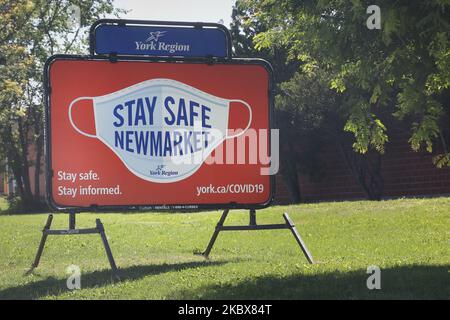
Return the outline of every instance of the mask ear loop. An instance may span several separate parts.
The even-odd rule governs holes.
[[[81,134],[88,137],[93,138],[97,138],[97,136],[85,132],[79,129],[75,124],[72,117],[72,108],[75,103],[82,100],[93,100],[93,97],[79,97],[71,102],[69,106],[68,113],[70,122],[74,129]]]
[[[239,137],[240,136],[246,132],[249,128],[251,124],[252,120],[252,110],[249,104],[246,102],[242,100],[236,99],[232,99],[234,100],[229,100],[230,104],[232,102],[238,102],[243,104],[248,108],[249,114],[249,120],[247,125],[245,129],[238,133],[233,135],[227,136],[226,139]]]

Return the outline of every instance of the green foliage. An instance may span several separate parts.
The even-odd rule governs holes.
[[[384,145],[388,140],[388,128],[381,122],[379,114],[391,113],[411,125],[411,147],[417,151],[424,145],[427,151],[432,152],[435,144],[440,142],[436,138],[440,128],[449,124],[441,123],[442,115],[449,112],[449,101],[445,97],[450,87],[450,29],[449,18],[450,2],[441,0],[419,1],[397,1],[381,0],[376,3],[381,9],[381,30],[369,30],[365,24],[368,17],[366,11],[369,1],[328,0],[314,1],[304,1],[284,0],[277,1],[255,0],[240,0],[240,6],[249,12],[249,20],[270,26],[267,31],[259,33],[254,37],[255,48],[260,49],[282,47],[289,51],[289,58],[304,62],[303,71],[310,72],[313,65],[328,71],[330,78],[329,87],[342,97],[342,113],[347,119],[344,129],[353,133],[355,138],[354,147],[356,151],[364,153],[373,148],[380,152],[384,152]],[[445,161],[446,157],[440,157],[440,162]]]
[[[43,67],[46,60],[50,55],[58,53],[78,53],[86,51],[86,47],[88,26],[95,20],[107,14],[121,12],[113,9],[112,0],[0,0],[0,161],[5,162],[16,180],[20,197],[24,205],[36,203],[39,197],[39,176],[42,171],[40,165],[42,157],[43,139]],[[29,167],[36,163],[35,180],[36,200],[31,193]],[[79,24],[72,24],[74,20],[69,9],[73,4],[81,9],[81,20]],[[37,150],[35,159],[30,159],[29,154],[30,145],[34,145]]]
[[[291,116],[290,123],[298,130],[304,132],[324,128],[327,122],[339,120],[334,117],[339,114],[336,108],[336,96],[333,91],[327,87],[328,80],[327,75],[323,70],[317,69],[313,72],[309,73],[303,73],[297,72],[290,80],[280,84],[280,93],[276,98],[276,109],[283,111],[287,111]]]
[[[298,173],[300,173],[315,181],[325,178],[325,162],[321,156],[325,146],[338,147],[356,179],[370,199],[379,199],[382,193],[382,186],[379,168],[379,157],[375,157],[378,161],[371,161],[372,156],[368,154],[360,155],[352,155],[350,135],[342,129],[352,133],[359,143],[353,143],[356,150],[367,153],[369,144],[374,144],[379,152],[384,152],[384,144],[387,140],[387,129],[374,112],[368,112],[371,108],[364,93],[354,85],[358,83],[365,88],[369,88],[368,83],[372,77],[371,72],[360,60],[343,65],[341,69],[335,70],[329,64],[319,63],[310,53],[291,50],[291,44],[301,45],[300,40],[295,38],[295,32],[284,41],[279,34],[280,26],[270,27],[271,20],[260,19],[257,8],[247,7],[245,1],[238,1],[233,12],[232,34],[236,53],[241,56],[260,56],[269,60],[274,66],[274,74],[276,86],[276,126],[280,128],[281,172],[293,202],[299,202],[301,198]],[[376,105],[385,100],[387,89],[378,84],[371,91],[370,104]],[[344,76],[352,74],[360,70],[364,75],[363,79],[353,77],[349,79]],[[306,19],[306,14],[301,17]]]
[[[309,73],[295,73],[291,79],[279,85],[279,92],[275,101],[278,125],[280,129],[280,139],[282,146],[282,167],[294,165],[293,171],[298,171],[316,181],[323,178],[324,164],[319,155],[325,142],[336,135],[341,120],[335,109],[336,101],[334,92],[327,88],[327,82],[326,74],[321,70],[317,69]],[[286,172],[286,176],[293,175],[293,172]],[[291,154],[285,160],[285,153]],[[296,185],[298,179],[295,174]]]
[[[241,6],[238,1],[233,9],[232,16],[231,30],[233,45],[233,52],[235,56],[242,57],[257,57],[265,59],[271,62],[274,70],[273,76],[275,80],[274,86],[274,90],[277,94],[281,91],[279,84],[289,80],[299,68],[300,63],[295,60],[288,61],[288,52],[283,48],[272,47],[259,50],[254,49],[253,41],[254,37],[268,30],[268,27],[262,23],[255,23],[248,19],[248,13]],[[288,108],[282,111],[280,107],[276,114],[275,125],[279,128],[284,128],[280,132],[282,136],[281,140],[281,151],[282,175],[290,192],[292,202],[299,202],[301,197],[298,182],[298,162],[305,163],[317,164],[320,162],[312,160],[316,158],[312,152],[307,154],[311,156],[307,159],[299,159],[300,155],[293,146],[293,141],[296,141],[298,134],[298,127],[291,124],[292,112],[296,109]],[[302,167],[307,171],[315,173],[320,172],[311,166],[306,165]]]
[[[450,161],[450,153],[445,153],[447,154],[441,154],[437,156],[433,159],[433,163],[439,168],[442,168],[447,165]]]

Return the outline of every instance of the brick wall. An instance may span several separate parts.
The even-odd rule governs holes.
[[[450,195],[450,168],[437,169],[432,162],[433,155],[426,152],[413,152],[408,142],[410,134],[407,130],[396,128],[389,132],[390,141],[386,144],[386,152],[382,157],[381,171],[384,181],[384,197],[421,196]],[[330,200],[364,199],[366,196],[347,166],[340,152],[333,143],[324,147],[320,158],[324,161],[324,178],[318,181],[312,181],[308,176],[299,175],[299,184],[302,198],[304,202]],[[277,177],[275,202],[281,204],[290,202],[288,190],[280,174]]]

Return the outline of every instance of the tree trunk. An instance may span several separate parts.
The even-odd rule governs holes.
[[[36,142],[35,168],[34,181],[34,195],[35,199],[39,200],[40,198],[40,181],[41,167],[41,163],[43,143],[43,137],[41,132],[40,117],[40,113],[36,111],[34,119],[34,130],[37,137]]]
[[[41,168],[42,148],[42,138],[40,134],[36,142],[36,147],[35,166],[35,170],[34,193],[34,197],[37,199],[41,198],[40,197],[40,180]]]
[[[8,158],[10,165],[17,188],[19,196],[22,200],[25,196],[25,193],[23,183],[22,174],[21,170],[20,165],[17,164],[17,160],[12,160],[14,159],[12,155]]]
[[[299,183],[298,178],[298,173],[297,160],[295,156],[295,152],[291,143],[288,143],[288,148],[283,151],[281,157],[281,171],[283,178],[284,182],[285,182],[290,195],[290,199],[293,203],[297,203],[301,202],[301,195]]]
[[[20,165],[22,173],[23,192],[22,201],[25,206],[31,205],[33,201],[33,197],[31,189],[29,170],[28,151],[28,131],[26,127],[23,123],[21,119],[19,119],[18,122],[19,135],[20,151]]]
[[[18,192],[20,198],[23,198],[25,195],[24,185],[23,184],[22,169],[19,155],[16,148],[12,144],[8,145],[6,150],[8,165],[13,175],[14,180],[15,180]],[[13,131],[11,125],[6,125],[4,133],[4,139],[10,141],[14,141],[12,131]]]
[[[22,119],[19,118],[18,123],[19,137],[19,141],[20,147],[16,157],[15,165],[17,173],[16,180],[19,185],[20,191],[21,189],[20,196],[24,208],[31,208],[33,205],[33,195],[31,191],[30,176],[29,170],[28,153],[28,132],[27,128],[23,123]]]
[[[363,155],[355,152],[351,147],[349,143],[341,142],[339,145],[345,161],[350,171],[366,194],[369,200],[381,200],[384,189],[384,181],[381,174],[381,155],[377,153],[372,154],[368,153]]]

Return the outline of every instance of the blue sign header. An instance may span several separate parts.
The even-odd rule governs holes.
[[[98,24],[93,31],[93,42],[91,39],[91,53],[100,54],[137,55],[183,57],[206,57],[210,56],[214,57],[225,58],[230,56],[229,34],[225,28],[174,26],[134,25],[120,24]]]

